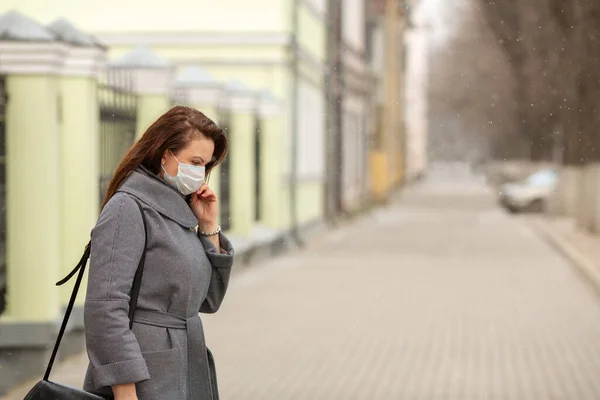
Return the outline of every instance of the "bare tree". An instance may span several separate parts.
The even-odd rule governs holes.
[[[443,45],[434,48],[432,54],[430,95],[432,156],[436,158],[445,158],[471,160],[478,158],[500,158],[521,157],[529,150],[526,146],[528,140],[521,135],[513,117],[517,109],[513,101],[516,87],[507,58],[481,14],[482,10],[477,1],[465,0],[453,3],[457,9],[452,16],[456,28]]]
[[[531,148],[530,155],[532,160],[548,160],[560,154],[565,163],[580,165],[600,158],[597,150],[599,126],[598,112],[600,104],[600,5],[595,0],[531,0],[527,1],[507,0],[497,1],[480,0],[488,24],[501,44],[518,87],[515,92],[516,116],[522,134],[530,140]]]
[[[445,145],[453,155],[479,152],[499,158],[519,157],[524,154],[534,161],[561,161],[570,165],[579,165],[600,160],[600,2],[595,0],[463,0],[464,7],[460,9],[461,21],[456,35],[434,53],[430,102],[432,113],[432,145],[437,146]]]
[[[552,158],[554,143],[552,131],[554,123],[553,115],[554,100],[551,94],[555,91],[551,84],[552,74],[549,73],[555,63],[555,47],[554,28],[548,20],[548,7],[547,0],[524,1],[514,0],[482,1],[481,6],[486,20],[506,55],[516,84],[514,99],[516,112],[515,116],[521,135],[529,139],[531,159],[535,161],[545,160]]]

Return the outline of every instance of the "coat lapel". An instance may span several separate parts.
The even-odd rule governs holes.
[[[161,178],[142,166],[133,171],[118,191],[130,194],[154,209],[161,214],[188,229],[194,228],[197,224],[197,220],[187,202],[185,197],[173,188],[164,182]]]

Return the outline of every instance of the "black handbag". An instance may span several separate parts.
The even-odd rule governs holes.
[[[70,299],[48,364],[43,379],[38,382],[29,392],[23,400],[106,400],[107,398],[66,385],[53,382],[49,380],[50,373],[52,368],[71,313],[85,271],[85,267],[89,258],[91,249],[91,240],[87,246],[81,259],[75,268],[63,279],[56,284],[58,287],[68,281],[79,271],[72,294]],[[142,279],[146,251],[144,250],[135,274],[131,292],[129,312],[130,328],[132,328],[135,309],[136,307]],[[135,199],[134,199],[141,212],[144,227],[145,237],[144,249],[146,248],[147,229],[145,216],[141,204]]]

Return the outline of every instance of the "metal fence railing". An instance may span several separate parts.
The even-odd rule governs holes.
[[[135,142],[138,97],[133,91],[133,83],[130,71],[124,70],[108,70],[99,83],[98,94],[98,99],[100,111],[100,175],[99,179],[101,202],[104,198],[109,183],[122,158]]]
[[[6,114],[6,107],[8,100],[6,88],[6,80],[4,76],[0,76],[0,315],[5,311],[6,305],[7,279],[6,275],[7,271],[6,258],[6,182],[5,176],[6,168],[5,162],[6,158],[5,136]]]
[[[176,106],[177,105],[188,105],[189,103],[187,94],[187,90],[183,88],[178,88],[176,87],[171,91],[170,96],[170,102],[172,107]]]
[[[231,229],[231,211],[230,206],[231,202],[230,198],[231,178],[231,167],[230,158],[228,155],[225,160],[219,165],[220,175],[219,185],[220,193],[219,205],[221,224],[221,228],[225,231]],[[219,118],[219,125],[228,137],[229,143],[231,143],[230,115],[226,110],[221,110],[221,118]]]
[[[261,163],[262,163],[261,159],[262,155],[261,148],[262,135],[261,130],[261,122],[258,116],[255,119],[255,133],[254,140],[255,150],[254,154],[255,168],[255,189],[254,193],[255,197],[255,220],[260,221],[262,217],[261,212],[261,201],[262,195],[261,178],[262,172]]]

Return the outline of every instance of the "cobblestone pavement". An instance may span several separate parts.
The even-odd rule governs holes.
[[[347,400],[390,400],[395,399],[428,400],[547,399],[600,400],[600,302],[593,290],[557,252],[536,235],[524,220],[507,216],[495,206],[493,196],[478,183],[467,180],[455,184],[436,178],[407,190],[389,206],[375,211],[338,230],[326,233],[300,252],[261,263],[237,275],[219,313],[205,317],[208,344],[216,356],[222,400]],[[83,356],[63,366],[62,374],[77,385],[85,360]]]

